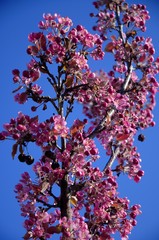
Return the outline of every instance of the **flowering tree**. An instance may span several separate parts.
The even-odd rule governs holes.
[[[91,13],[90,16],[96,19],[96,25],[92,28],[100,35],[89,33],[81,24],[73,28],[71,19],[55,14],[44,14],[43,19],[39,24],[39,32],[29,34],[29,40],[32,44],[27,47],[27,53],[32,57],[26,68],[22,73],[17,69],[13,70],[13,81],[17,86],[15,90],[15,101],[22,104],[32,100],[32,117],[19,112],[17,118],[12,118],[9,123],[4,124],[4,129],[0,134],[0,140],[13,139],[12,158],[18,157],[19,161],[31,165],[36,160],[33,167],[36,179],[32,180],[28,172],[23,173],[20,182],[15,188],[16,197],[20,205],[22,214],[25,218],[24,225],[26,232],[23,239],[48,239],[54,236],[59,239],[112,240],[115,233],[119,232],[122,240],[126,240],[132,229],[136,224],[136,216],[141,213],[139,205],[130,206],[128,198],[120,198],[118,191],[118,179],[121,173],[126,173],[134,182],[139,182],[144,173],[140,165],[140,155],[134,145],[134,139],[137,135],[139,141],[144,141],[144,136],[137,131],[154,125],[152,111],[155,105],[155,95],[158,89],[158,84],[155,77],[159,70],[159,57],[155,61],[153,56],[155,52],[151,38],[145,38],[139,34],[146,30],[145,24],[149,17],[146,7],[139,4],[130,6],[123,0],[100,0],[93,3],[97,13]],[[112,54],[114,61],[112,68],[108,73],[103,71],[93,72],[89,66],[89,60],[104,60],[104,53],[106,59]],[[40,149],[41,159],[30,155],[29,150],[29,144],[34,144]],[[83,119],[72,119],[72,112],[79,109],[79,103],[83,108]],[[101,143],[108,157],[99,156],[97,141]],[[42,121],[39,108],[50,113],[50,117]],[[40,82],[40,77],[45,83],[47,89],[43,89],[36,83]],[[104,164],[104,168],[100,167],[100,160]],[[48,87],[51,97],[47,94]]]

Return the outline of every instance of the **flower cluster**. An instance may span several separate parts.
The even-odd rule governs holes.
[[[133,35],[136,30],[136,28],[139,29],[144,32],[146,31],[146,25],[145,27],[146,21],[150,19],[149,13],[146,9],[146,6],[141,4],[134,4],[130,6],[123,0],[115,1],[117,0],[106,1],[99,0],[92,3],[98,10],[98,12],[96,15],[92,13],[89,15],[92,17],[96,17],[98,18],[97,25],[92,28],[95,30],[101,32],[101,36],[105,37],[104,36],[105,33],[109,33],[107,32],[111,29],[119,30],[121,22],[119,18],[115,16],[115,12],[118,11],[118,13],[120,12],[122,23],[124,27],[129,28],[134,30],[132,32],[124,31],[131,36],[131,33],[133,37]]]
[[[82,103],[84,112],[92,121],[91,131],[89,137],[97,136],[106,150],[108,156],[111,156],[115,150],[118,150],[117,159],[119,164],[115,170],[118,176],[122,172],[126,173],[138,183],[144,174],[140,165],[141,160],[139,154],[134,146],[134,137],[139,129],[143,129],[155,125],[152,112],[155,105],[155,96],[158,89],[158,84],[155,77],[159,70],[158,65],[158,59],[154,61],[154,55],[155,51],[152,43],[152,39],[136,36],[136,31],[139,27],[143,32],[145,28],[145,22],[149,17],[145,6],[141,5],[134,5],[130,7],[123,1],[113,1],[98,1],[94,2],[95,7],[100,11],[96,16],[98,19],[96,28],[104,37],[106,33],[106,29],[110,29],[117,30],[119,34],[111,35],[111,41],[106,46],[105,51],[113,54],[115,61],[113,68],[108,74],[101,71],[90,78],[87,78],[87,88],[82,88],[76,92],[78,101]],[[132,15],[138,18],[132,32],[132,26],[134,22]],[[132,23],[126,24],[126,14],[130,16],[129,20]],[[139,75],[135,72],[140,71]]]
[[[76,237],[76,239],[97,239],[98,237],[110,239],[112,234],[117,231],[120,232],[122,239],[128,239],[128,235],[136,224],[136,217],[141,213],[139,204],[129,207],[129,200],[126,198],[119,198],[117,191],[118,186],[116,179],[113,175],[112,171],[109,169],[102,173],[99,169],[91,166],[90,162],[83,166],[85,173],[82,177],[76,174],[77,173],[70,168],[70,176],[68,182],[71,196],[70,198],[70,202],[72,206],[70,210],[72,217],[70,220],[65,217],[61,218],[59,209],[48,214],[47,210],[61,207],[60,206],[61,198],[53,194],[52,190],[54,185],[60,187],[60,182],[65,174],[65,171],[59,168],[57,169],[53,169],[48,161],[42,161],[37,163],[32,167],[37,177],[38,181],[34,183],[27,172],[23,174],[19,184],[16,185],[15,190],[18,201],[20,202],[22,214],[26,218],[24,225],[27,231],[24,237],[26,239],[37,237],[50,238],[54,234],[62,233],[64,238],[68,239],[72,237]],[[79,210],[85,212],[84,217],[80,216]],[[56,156],[60,162],[61,161],[60,157],[57,153]],[[74,175],[76,179],[76,183],[72,180]],[[71,162],[68,157],[64,160]],[[72,159],[78,157],[72,155]],[[48,152],[47,154],[46,153],[48,159]]]
[[[146,6],[141,4],[134,4],[131,6],[129,8],[127,4],[125,10],[126,10],[122,20],[124,24],[129,25],[127,24],[131,24],[138,28],[140,28],[143,32],[146,31],[146,27],[145,26],[146,20],[150,19],[149,13],[146,9]]]
[[[79,55],[84,55],[85,50],[96,59],[102,59],[104,54],[101,49],[102,40],[100,39],[98,35],[93,35],[86,30],[83,26],[79,25],[75,28],[69,29],[73,25],[71,19],[62,17],[56,14],[52,15],[51,14],[47,14],[43,15],[44,21],[39,22],[39,28],[43,30],[47,30],[50,32],[45,36],[43,32],[33,33],[29,34],[29,41],[33,43],[33,46],[29,46],[27,52],[31,55],[42,58],[42,60],[46,61],[51,63],[54,58],[57,63],[64,64],[72,58],[74,58],[74,55],[79,44],[83,47],[77,51],[81,54]],[[95,50],[96,54],[93,54]]]
[[[126,167],[123,167],[123,171],[129,173],[129,176],[134,178],[138,172],[140,168],[140,156],[136,151],[136,147],[134,151],[133,141],[133,137],[137,134],[137,130],[146,128],[150,126],[154,126],[153,115],[151,111],[154,107],[155,103],[154,97],[158,87],[158,83],[156,81],[154,77],[147,77],[147,79],[141,80],[141,84],[136,82],[131,82],[128,89],[132,89],[132,91],[128,91],[124,94],[120,93],[120,90],[123,83],[123,78],[115,78],[115,74],[112,70],[108,75],[102,72],[89,82],[89,88],[86,90],[82,89],[76,93],[78,95],[78,99],[83,105],[84,112],[88,117],[92,119],[92,123],[93,123],[91,131],[97,127],[100,123],[104,117],[105,119],[102,126],[100,128],[104,130],[100,135],[100,130],[97,135],[109,155],[111,155],[112,149],[116,145],[120,146],[120,155],[118,155],[119,164],[121,164],[125,166],[124,162],[126,162]],[[133,167],[133,161],[134,157],[138,159],[138,164],[135,163]],[[134,73],[132,73],[132,78],[135,78]],[[154,90],[152,94],[152,89]]]
[[[95,174],[96,178],[92,178],[88,185],[84,190],[84,192],[78,192],[78,198],[81,205],[81,201],[85,208],[85,218],[88,219],[90,232],[91,232],[93,236],[92,239],[98,239],[99,235],[103,239],[114,239],[110,237],[116,230],[120,231],[121,239],[128,239],[128,235],[136,224],[136,220],[135,219],[137,215],[141,213],[139,205],[135,205],[129,208],[129,200],[126,198],[119,198],[116,191],[118,186],[117,187],[116,179],[111,175],[111,171],[107,171],[107,178],[102,180],[101,179],[101,173],[98,168],[92,172]]]
[[[25,70],[23,71],[21,76],[20,77],[20,72],[18,69],[14,69],[12,72],[13,76],[13,81],[14,83],[20,85],[12,92],[15,93],[20,90],[25,90],[21,93],[17,93],[15,96],[15,101],[19,103],[19,104],[23,104],[30,98],[34,99],[35,102],[40,102],[40,96],[43,92],[43,91],[39,85],[34,83],[37,79],[39,79],[41,74],[40,73],[39,68],[38,70],[36,62],[35,60],[31,60],[29,64],[27,66],[27,70]]]
[[[27,67],[28,68],[21,73],[17,68],[12,71],[13,75],[13,82],[19,86],[12,92],[15,93],[23,90],[23,92],[15,94],[15,101],[21,104],[23,104],[30,98],[35,102],[39,104],[39,106],[43,105],[44,111],[47,107],[45,103],[53,101],[48,96],[46,97],[42,96],[43,91],[40,86],[34,83],[36,81],[40,78],[41,74],[48,74],[49,78],[47,80],[52,82],[53,88],[56,92],[60,90],[64,85],[61,86],[61,81],[59,85],[59,83],[50,71],[49,65],[55,62],[58,64],[58,68],[60,71],[61,76],[65,74],[65,80],[63,80],[66,88],[72,87],[78,83],[82,78],[85,72],[89,71],[88,60],[89,56],[96,60],[103,59],[104,53],[102,50],[102,41],[99,35],[96,34],[94,35],[88,32],[83,26],[79,25],[75,28],[71,28],[72,24],[72,20],[67,17],[64,18],[57,14],[52,15],[50,14],[43,14],[44,21],[39,22],[39,28],[44,31],[29,34],[28,38],[32,45],[29,45],[27,49],[27,53],[32,56],[32,60],[28,63]],[[38,108],[34,106],[32,108],[34,112]]]
[[[4,124],[4,131],[2,131],[0,135],[2,140],[10,138],[16,141],[16,142],[13,146],[12,156],[14,157],[17,152],[17,147],[19,146],[20,151],[23,155],[24,149],[29,142],[35,142],[43,150],[50,144],[54,145],[59,136],[62,137],[66,137],[68,132],[68,128],[67,128],[65,120],[59,115],[56,115],[51,117],[45,121],[40,123],[38,119],[38,116],[31,118],[31,117],[20,112],[19,111],[17,119],[12,118],[9,123]]]
[[[22,174],[22,179],[21,177],[20,183],[15,186],[15,192],[17,195],[18,202],[20,202],[22,214],[21,215],[28,218],[29,219],[26,219],[24,223],[24,227],[26,228],[27,232],[24,237],[24,239],[29,239],[31,238],[44,236],[46,239],[51,237],[49,236],[51,236],[47,231],[50,225],[54,223],[56,219],[54,215],[44,211],[38,207],[36,205],[37,202],[42,202],[47,204],[48,200],[46,196],[41,196],[38,198],[39,194],[42,189],[37,185],[32,182],[30,177],[28,173],[26,172]]]

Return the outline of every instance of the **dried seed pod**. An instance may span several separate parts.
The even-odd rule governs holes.
[[[141,135],[138,135],[138,140],[142,142],[145,140],[145,136],[143,134],[139,134]]]

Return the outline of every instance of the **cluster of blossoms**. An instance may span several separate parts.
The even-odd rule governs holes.
[[[83,168],[87,170],[83,176],[75,174],[72,170],[71,172],[76,178],[76,184],[71,181],[72,176],[70,176],[68,180],[69,184],[68,185],[70,190],[71,218],[61,217],[60,211],[56,209],[56,210],[50,213],[50,209],[59,208],[62,200],[60,196],[55,196],[52,190],[54,185],[60,186],[60,184],[65,173],[65,171],[59,168],[57,169],[53,169],[48,162],[41,161],[36,163],[33,168],[38,180],[36,183],[32,182],[28,173],[23,173],[19,184],[16,185],[15,190],[19,202],[21,206],[22,216],[27,218],[23,224],[27,231],[23,239],[28,239],[37,237],[46,239],[51,238],[52,234],[62,234],[61,239],[98,239],[99,237],[102,239],[114,239],[109,237],[118,230],[120,232],[122,239],[127,239],[128,235],[136,224],[137,223],[135,219],[137,215],[141,213],[139,205],[129,206],[129,200],[126,198],[118,198],[116,177],[114,177],[111,170],[109,169],[103,173],[97,168],[92,167],[91,163],[89,161]],[[84,217],[80,216],[79,211],[85,211]]]
[[[159,58],[154,60],[155,51],[151,39],[137,36],[138,30],[146,31],[145,22],[149,17],[146,7],[140,4],[130,6],[123,0],[99,0],[93,3],[98,11],[98,15],[92,14],[90,15],[97,18],[97,25],[92,28],[99,32],[101,36],[89,33],[83,26],[79,25],[73,29],[71,19],[55,14],[43,14],[43,20],[39,24],[40,32],[30,34],[28,38],[32,45],[28,46],[27,53],[33,58],[22,73],[17,69],[13,70],[13,82],[19,86],[12,92],[16,93],[14,100],[23,105],[29,98],[39,105],[30,107],[33,113],[42,105],[45,111],[49,102],[53,106],[54,112],[51,117],[41,123],[38,116],[31,117],[20,112],[17,118],[11,119],[9,123],[4,124],[4,130],[0,134],[0,140],[11,139],[15,141],[12,150],[12,158],[19,152],[18,160],[32,165],[34,159],[25,154],[26,147],[33,142],[41,149],[42,157],[32,166],[37,180],[32,182],[30,175],[25,172],[15,188],[16,197],[21,207],[22,216],[26,218],[24,225],[26,232],[24,239],[48,239],[58,233],[61,240],[73,239],[94,240],[113,240],[113,234],[119,232],[122,240],[126,240],[132,229],[137,224],[136,217],[141,213],[139,205],[130,206],[128,198],[119,198],[117,180],[121,173],[125,173],[136,182],[139,182],[144,173],[140,165],[141,160],[133,141],[138,131],[155,125],[152,112],[155,105],[155,95],[158,89],[158,84],[155,77],[159,70]],[[89,67],[88,61],[90,57],[96,60],[101,60],[104,56],[102,42],[108,39],[109,32],[115,31],[114,35],[110,35],[110,39],[105,48],[105,52],[113,54],[115,62],[113,68],[107,73],[100,71],[94,74]],[[71,123],[66,121],[75,106],[75,100],[82,104],[84,114],[88,119],[76,119]],[[43,75],[52,88],[52,96],[45,96],[43,91],[39,85],[34,83]],[[94,137],[99,139],[106,152],[107,161],[101,158]],[[96,166],[101,159],[105,166],[102,170]],[[53,63],[57,65],[57,70],[53,74],[50,67]],[[143,141],[144,137],[140,135],[139,140]],[[114,169],[112,164],[117,160]]]
[[[92,13],[90,14],[93,18],[95,15],[98,19],[97,24],[97,26],[94,26],[94,30],[96,30],[100,32],[102,37],[104,37],[105,33],[106,33],[111,29],[117,30],[122,20],[122,25],[127,28],[133,30],[131,33],[127,31],[124,32],[127,34],[133,34],[133,33],[136,27],[137,28],[144,32],[146,31],[146,27],[145,25],[147,20],[150,18],[149,13],[146,9],[146,6],[141,4],[134,4],[130,6],[124,1],[126,0],[109,0],[111,1],[103,0],[104,1],[100,0],[93,2],[93,4],[98,10],[98,12],[96,15]],[[115,13],[119,13],[119,11],[121,15],[121,19],[117,17],[116,17]]]
[[[95,237],[92,239],[97,239],[98,233],[101,239],[114,239],[110,237],[116,230],[120,232],[121,236],[121,239],[127,239],[127,235],[131,232],[132,228],[137,224],[135,219],[137,215],[141,213],[139,209],[140,207],[139,205],[135,205],[130,208],[129,205],[129,200],[126,198],[119,198],[117,192],[117,185],[116,178],[112,174],[109,168],[105,173],[106,179],[104,177],[98,169],[94,169],[93,176],[88,184],[89,184],[89,187],[84,189],[83,193],[78,193],[78,199],[80,202],[84,202],[85,209],[85,217],[88,221],[90,231]],[[99,199],[96,202],[95,199]],[[103,179],[101,182],[101,177]]]
[[[48,14],[43,16],[44,20],[39,23],[39,28],[43,30],[47,30],[47,35],[45,36],[43,32],[29,34],[29,41],[35,45],[33,45],[28,47],[27,53],[31,55],[35,56],[41,59],[41,63],[45,62],[52,63],[54,59],[57,63],[61,63],[64,68],[69,72],[75,68],[81,69],[85,69],[87,65],[87,59],[83,58],[88,50],[88,54],[95,59],[102,59],[104,55],[101,48],[102,41],[98,35],[93,35],[86,30],[83,26],[79,25],[75,28],[69,29],[72,25],[72,21],[68,18],[63,18],[56,14],[52,15]],[[83,59],[83,65],[81,65],[81,60]],[[72,65],[72,61],[74,64]]]
[[[44,21],[39,22],[39,28],[43,31],[29,34],[28,38],[32,45],[28,46],[27,53],[34,58],[29,62],[27,66],[27,70],[24,70],[21,75],[19,70],[15,69],[12,71],[13,75],[13,82],[18,84],[18,87],[13,91],[14,93],[20,90],[25,90],[21,93],[16,94],[15,99],[18,103],[22,104],[26,102],[30,98],[37,103],[42,104],[43,102],[47,102],[50,100],[47,98],[43,98],[41,95],[43,91],[37,84],[33,83],[40,78],[42,72],[49,75],[48,76],[52,79],[55,91],[57,89],[56,80],[49,70],[49,65],[48,67],[46,63],[51,64],[55,61],[59,65],[59,69],[61,69],[61,74],[67,74],[67,79],[65,81],[66,86],[72,86],[78,82],[82,77],[82,73],[89,69],[87,56],[89,56],[96,60],[103,59],[104,53],[102,50],[102,41],[97,33],[94,35],[88,32],[83,26],[79,25],[75,28],[70,29],[72,25],[72,21],[67,17],[62,17],[56,14],[53,15],[49,14],[43,15]],[[44,31],[47,31],[45,35]]]
[[[92,121],[94,131],[110,157],[116,150],[117,154],[118,165],[116,170],[120,175],[120,171],[127,172],[130,178],[133,178],[137,183],[145,173],[140,168],[141,159],[134,146],[133,139],[139,129],[144,129],[150,126],[154,126],[153,116],[152,111],[155,105],[155,96],[158,90],[158,85],[155,76],[159,72],[158,59],[154,60],[155,51],[152,43],[152,39],[134,35],[140,30],[145,31],[145,22],[149,17],[146,7],[140,4],[129,7],[125,1],[111,0],[113,1],[97,1],[93,3],[100,13],[90,15],[97,18],[97,25],[93,28],[99,31],[104,40],[106,39],[108,30],[114,30],[115,35],[110,35],[111,42],[106,45],[105,52],[113,54],[115,61],[113,68],[108,74],[101,71],[92,79],[87,78],[87,89],[80,89],[77,94],[78,101],[82,103],[84,107],[84,112]]]
[[[4,129],[5,130],[0,133],[0,139],[3,140],[8,139],[12,139],[16,141],[17,142],[13,145],[12,154],[13,159],[16,153],[17,153],[18,147],[21,154],[23,154],[25,150],[26,145],[30,142],[34,142],[39,146],[40,146],[43,152],[46,149],[49,144],[52,145],[55,143],[59,136],[62,137],[66,137],[68,132],[68,129],[66,125],[66,121],[60,115],[56,115],[51,117],[44,122],[39,122],[38,117],[39,116],[36,116],[32,118],[31,117],[20,112],[19,111],[18,116],[16,119],[12,118],[9,123],[4,124]]]
[[[111,155],[112,150],[111,149],[117,146],[120,148],[120,153],[118,156],[119,164],[123,167],[123,171],[129,173],[129,176],[134,178],[138,182],[141,176],[140,165],[140,155],[136,151],[136,149],[133,145],[133,138],[139,129],[143,129],[154,125],[152,110],[155,104],[155,95],[158,85],[154,77],[148,77],[145,79],[139,80],[142,82],[137,81],[137,77],[134,71],[131,75],[131,81],[129,84],[129,88],[123,95],[120,91],[123,83],[123,78],[119,77],[115,77],[115,72],[111,71],[108,75],[101,71],[93,80],[89,80],[89,87],[87,90],[83,89],[78,90],[77,97],[84,107],[84,112],[88,117],[92,119],[93,129],[98,128],[99,122],[100,124],[104,118],[102,125],[99,130],[102,129],[102,133],[98,132],[97,136],[106,150],[108,155]]]

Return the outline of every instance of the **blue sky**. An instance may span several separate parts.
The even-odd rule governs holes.
[[[29,43],[27,39],[29,33],[37,30],[37,24],[42,18],[42,14],[49,12],[54,13],[56,12],[62,15],[71,17],[75,25],[82,24],[91,31],[92,20],[88,14],[94,10],[91,4],[91,0],[84,1],[82,0],[75,1],[75,0],[20,0],[14,1],[8,0],[0,1],[0,21],[1,25],[0,32],[0,51],[1,55],[0,64],[0,126],[4,123],[9,121],[10,117],[16,117],[18,111],[22,111],[29,114],[29,108],[27,104],[23,106],[19,105],[13,101],[12,91],[14,87],[12,83],[12,76],[11,72],[15,67],[24,70],[29,59],[26,53],[26,49]],[[159,209],[158,205],[159,199],[159,159],[158,155],[159,143],[159,96],[157,96],[157,104],[154,113],[156,122],[156,126],[145,131],[146,140],[142,143],[137,143],[138,150],[141,154],[142,162],[142,167],[145,172],[145,175],[139,184],[132,182],[125,176],[121,176],[120,180],[119,189],[122,197],[126,196],[131,200],[132,204],[137,203],[141,203],[143,214],[138,217],[138,224],[130,236],[130,240],[159,240],[159,234],[158,232],[159,222],[158,218],[159,214]],[[0,142],[0,159],[1,163],[0,184],[0,190],[1,194],[0,203],[0,211],[1,215],[0,224],[0,239],[5,240],[17,240],[22,239],[24,232],[22,225],[24,219],[20,215],[20,210],[13,191],[15,185],[18,181],[22,172],[27,171],[31,168],[19,163],[16,159],[13,161],[10,154],[12,142]],[[151,20],[147,23],[147,36],[152,37],[156,50],[156,55],[159,55],[159,15],[158,13],[159,5],[158,1],[143,0],[139,1],[128,0],[128,3],[141,3],[146,4],[151,16]],[[97,69],[101,69],[110,68],[109,54],[108,61],[103,62],[96,62],[92,68]]]

